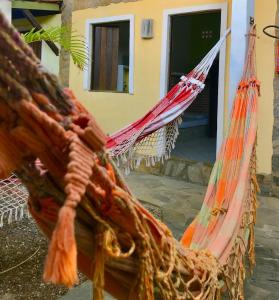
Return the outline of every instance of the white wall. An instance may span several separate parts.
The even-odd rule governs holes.
[[[42,45],[42,52],[41,61],[44,66],[51,72],[58,76],[59,72],[59,56],[56,56],[45,42],[43,42]],[[36,18],[38,22],[42,25],[43,28],[49,28],[57,26],[61,26],[61,14],[57,14],[52,16],[38,17]],[[13,25],[20,31],[27,31],[31,30],[32,27],[30,23],[25,19],[15,19],[17,20],[13,20]],[[0,4],[1,2],[3,0],[0,0]]]
[[[58,76],[59,72],[59,56],[56,56],[50,48],[46,43],[47,42],[42,42],[42,52],[41,61],[44,66],[51,72]],[[42,27],[47,29],[52,27],[61,26],[61,16],[62,15],[58,14],[56,15],[43,17],[39,17],[37,18],[38,22],[42,25]]]
[[[247,38],[246,35],[248,33],[250,26],[250,17],[254,17],[254,0],[233,0],[232,2],[231,37],[231,46],[230,69],[230,77],[229,100],[229,111],[231,111],[234,98],[237,87],[242,75],[246,53]]]
[[[0,0],[0,8],[1,12],[5,12],[4,13],[9,20],[10,22],[11,20],[11,10],[12,12],[11,4],[11,0]]]
[[[47,43],[43,41],[42,44],[42,48],[41,59],[42,65],[43,65],[52,73],[58,76],[59,72],[59,56],[56,56],[47,44]]]

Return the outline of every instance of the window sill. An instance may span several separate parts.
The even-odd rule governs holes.
[[[133,95],[133,93],[127,92],[116,91],[104,90],[88,90],[88,92],[99,93],[109,93],[118,94]]]

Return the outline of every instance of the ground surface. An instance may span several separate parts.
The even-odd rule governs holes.
[[[179,135],[177,139],[175,147],[172,152],[172,156],[189,160],[197,161],[201,162],[214,163],[216,158],[216,138],[210,138],[204,133],[204,129],[200,130],[199,128],[204,126],[199,126],[201,127],[196,127],[188,129],[179,129]]]
[[[164,222],[169,226],[176,238],[180,238],[186,226],[191,222],[193,218],[198,212],[201,206],[205,191],[205,187],[187,183],[184,181],[170,178],[138,173],[132,173],[127,179],[131,188],[138,198],[154,204],[160,206],[162,210]],[[279,198],[263,197],[259,197],[259,202],[258,217],[256,229],[256,256],[257,264],[252,277],[247,280],[245,290],[245,300],[279,300]],[[92,299],[91,289],[92,289],[91,283],[87,282],[81,286],[71,291],[60,300],[88,300]],[[112,299],[108,294],[106,300]]]
[[[32,220],[26,218],[21,221],[6,225],[0,229],[0,272],[14,266],[23,261],[39,249],[37,253],[27,262],[21,266],[15,269],[0,275],[0,300],[47,299],[52,300],[57,299],[59,295],[62,295],[67,291],[63,288],[58,288],[51,285],[46,285],[42,283],[42,268],[45,256],[47,252],[47,243],[45,239],[38,231]]]
[[[134,173],[128,177],[128,181],[132,189],[138,198],[154,203],[162,207],[163,213],[164,221],[172,231],[176,238],[180,238],[187,225],[191,222],[193,218],[198,212],[201,206],[206,188],[201,186],[187,183],[183,181],[166,177],[162,177],[145,174]],[[253,276],[247,280],[245,290],[246,300],[279,300],[279,199],[270,197],[259,197],[259,204],[256,229],[256,266]]]
[[[46,243],[30,221],[25,220],[18,225],[6,226],[0,230],[0,272],[18,263],[36,251],[40,247],[39,253],[30,261],[21,267],[15,270],[0,276],[0,300],[35,299],[50,300],[59,299],[67,290],[43,284],[41,280],[42,267],[46,251]],[[198,185],[189,184],[183,181],[170,178],[144,174],[133,173],[127,179],[132,189],[138,198],[160,206],[163,212],[164,222],[169,226],[176,238],[180,238],[183,231],[200,209],[205,189]],[[257,265],[253,276],[247,280],[246,289],[246,300],[279,300],[279,198],[260,197],[259,202],[258,218],[256,230],[256,245]],[[84,284],[70,291],[60,300],[91,300],[91,283],[85,282]],[[106,296],[107,300],[112,298]]]
[[[47,250],[47,241],[37,229],[32,219],[26,218],[18,222],[13,223],[9,225],[5,224],[3,228],[0,228],[0,300],[26,300],[41,299],[54,300],[59,298],[68,291],[66,288],[43,284],[42,279],[43,266]],[[33,257],[21,266],[2,274],[2,272],[20,263],[30,256]]]

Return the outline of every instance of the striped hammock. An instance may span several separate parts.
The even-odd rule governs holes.
[[[258,189],[256,177],[256,156],[255,152],[257,125],[257,106],[259,91],[259,83],[256,77],[255,66],[255,40],[256,32],[254,26],[249,34],[249,45],[243,77],[239,84],[232,110],[228,132],[216,160],[210,179],[203,205],[198,215],[184,233],[181,242],[185,247],[198,250],[206,249],[216,257],[223,268],[226,275],[227,285],[231,287],[232,299],[240,299],[243,294],[244,264],[246,250],[252,267],[255,263],[254,244],[254,228],[256,217],[256,193]]]
[[[182,76],[180,82],[173,87],[164,98],[157,103],[146,115],[126,127],[111,135],[108,140],[107,145],[111,156],[116,159],[118,163],[128,173],[130,169],[138,166],[143,158],[147,165],[153,164],[158,161],[168,159],[172,150],[175,146],[175,143],[179,133],[178,128],[182,116],[184,112],[193,102],[199,94],[203,91],[208,73],[230,30],[229,28],[216,44],[196,67],[186,76]]]

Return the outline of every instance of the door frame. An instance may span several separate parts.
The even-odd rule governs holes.
[[[227,16],[228,8],[227,3],[216,3],[218,4],[213,4],[198,6],[190,6],[164,10],[163,15],[163,23],[161,57],[161,64],[160,93],[160,97],[163,98],[167,94],[168,80],[170,57],[170,50],[171,28],[171,18],[172,16],[196,12],[196,13],[208,11],[221,11],[220,37],[224,34],[227,28]],[[224,106],[225,88],[225,78],[226,56],[226,41],[222,46],[220,50],[219,57],[219,71],[218,94],[217,124],[216,152],[216,155],[220,148],[223,138],[224,130],[224,113],[225,104]]]

